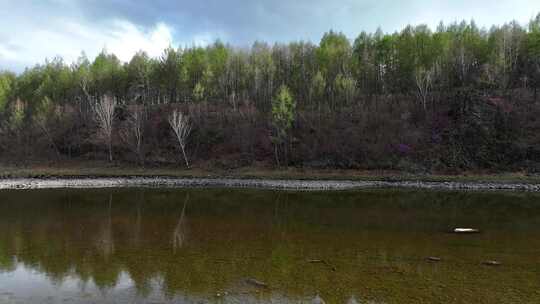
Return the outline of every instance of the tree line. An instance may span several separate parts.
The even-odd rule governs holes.
[[[540,159],[538,90],[540,86],[540,14],[525,26],[512,22],[486,29],[480,28],[473,21],[439,25],[434,31],[425,25],[409,26],[396,33],[362,33],[352,41],[340,32],[330,31],[324,34],[319,44],[299,41],[286,44],[257,42],[248,48],[238,48],[218,41],[206,47],[167,48],[159,58],[151,58],[142,50],[126,63],[104,50],[91,62],[83,53],[75,63],[67,64],[60,58],[53,58],[17,74],[6,71],[0,73],[0,153],[6,161],[103,159],[158,165],[179,162],[214,167],[232,167],[256,165],[412,170],[417,171],[481,169],[504,170],[536,170]]]

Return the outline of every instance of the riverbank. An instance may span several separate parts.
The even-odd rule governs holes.
[[[314,180],[280,179],[217,178],[186,178],[164,177],[70,177],[8,178],[0,179],[0,190],[15,189],[46,189],[69,188],[85,189],[98,188],[131,188],[142,187],[183,188],[204,187],[227,188],[269,189],[310,191],[329,190],[347,190],[377,188],[392,188],[442,190],[489,191],[497,190],[514,191],[540,192],[540,184],[522,183],[483,182],[421,181],[395,181],[373,180]]]
[[[211,187],[220,188],[239,188],[315,191],[328,190],[347,190],[377,188],[393,188],[443,190],[489,191],[498,190],[536,192],[540,192],[540,184],[512,183],[446,182],[400,181],[376,181],[316,180],[289,180],[255,179],[213,178],[183,178],[161,177],[117,177],[113,178],[9,178],[0,180],[0,190],[19,189],[47,189],[70,188],[81,189],[104,188],[134,188],[138,187],[183,188]]]
[[[463,190],[476,190],[480,191],[493,190],[527,191],[540,192],[540,176],[517,173],[493,174],[429,175],[418,175],[392,171],[325,170],[313,170],[293,168],[285,170],[276,170],[265,168],[243,168],[232,170],[218,170],[167,168],[149,168],[114,166],[108,166],[101,163],[86,167],[70,164],[59,166],[35,165],[22,167],[8,166],[0,166],[0,189],[84,188],[139,187],[217,187],[304,190],[339,190],[373,188],[401,188]]]

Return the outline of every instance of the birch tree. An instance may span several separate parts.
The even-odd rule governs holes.
[[[53,108],[54,106],[52,102],[49,98],[45,97],[37,107],[36,113],[34,115],[33,119],[38,128],[42,130],[43,134],[45,135],[51,146],[54,150],[58,158],[60,158],[60,152],[52,134],[50,126],[50,121],[56,114]]]
[[[171,128],[172,128],[174,132],[184,158],[186,166],[189,168],[190,166],[186,153],[186,149],[187,139],[188,139],[192,129],[192,125],[187,115],[185,115],[178,110],[174,110],[171,114],[169,118],[169,124]]]
[[[95,103],[94,108],[95,120],[98,125],[99,129],[98,131],[100,136],[105,140],[107,145],[109,156],[109,160],[111,163],[113,159],[112,146],[112,134],[113,130],[114,114],[117,103],[112,97],[108,96],[104,96],[100,102]]]
[[[434,69],[426,69],[422,67],[415,70],[415,81],[417,89],[417,94],[422,104],[424,111],[427,111],[427,101],[432,85],[433,81]]]
[[[126,143],[130,150],[136,154],[140,164],[144,164],[144,157],[142,149],[143,138],[144,118],[144,114],[142,109],[138,108],[133,110],[129,113],[124,126],[120,134],[123,141]]]

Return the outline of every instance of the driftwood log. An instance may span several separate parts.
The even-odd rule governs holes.
[[[438,262],[442,261],[442,259],[438,257],[427,257],[426,259],[431,262]]]
[[[481,264],[488,266],[501,266],[502,264],[501,262],[492,260],[493,261],[485,261]]]
[[[251,278],[249,278],[245,280],[246,283],[253,286],[260,288],[268,288],[269,286],[265,283],[261,281]]]
[[[328,266],[332,271],[336,271],[336,267],[335,267],[331,264],[325,260],[315,259],[312,259],[307,261],[307,262],[313,264],[322,264]]]

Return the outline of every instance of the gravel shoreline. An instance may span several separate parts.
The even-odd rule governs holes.
[[[107,188],[134,188],[138,187],[159,188],[202,188],[206,187],[221,188],[237,188],[260,189],[290,190],[314,191],[368,189],[373,188],[393,188],[439,190],[486,191],[498,190],[511,191],[540,192],[540,184],[514,183],[452,182],[391,181],[348,181],[326,180],[281,180],[259,179],[211,178],[164,178],[160,177],[150,178],[135,177],[129,178],[24,178],[0,179],[0,190],[20,189],[58,189],[63,188],[84,189]]]

